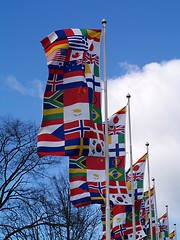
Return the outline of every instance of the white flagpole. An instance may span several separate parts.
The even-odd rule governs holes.
[[[155,207],[156,221],[156,239],[159,240],[159,232],[158,221],[157,206],[156,195],[155,182],[155,178],[152,178],[154,191],[154,197]]]
[[[150,220],[150,234],[151,240],[153,240],[153,236],[152,225],[152,217],[151,202],[151,196],[150,181],[150,175],[149,160],[149,144],[147,141],[146,144],[145,144],[147,148],[147,162],[148,178],[148,184],[149,200],[149,204]]]
[[[106,36],[105,32],[106,28],[106,23],[107,23],[106,19],[104,19],[102,20],[104,35],[104,98],[105,116],[105,159],[106,177],[106,240],[110,240],[110,212],[109,195],[109,154],[108,137],[108,123],[107,121],[108,117],[108,113],[107,96],[107,87],[106,70]]]
[[[133,240],[136,240],[136,233],[135,216],[135,207],[134,202],[135,204],[134,197],[134,188],[133,171],[133,167],[132,152],[132,148],[131,131],[131,127],[130,110],[130,99],[131,95],[128,93],[126,97],[128,98],[128,112],[129,128],[129,134],[130,150],[130,161],[131,177],[131,185],[132,201],[132,216],[133,232]]]
[[[176,228],[176,224],[174,224],[175,237],[175,240],[177,240]]]
[[[166,209],[167,217],[167,221],[168,233],[168,238],[169,236],[169,222],[168,209],[168,205],[166,205]]]

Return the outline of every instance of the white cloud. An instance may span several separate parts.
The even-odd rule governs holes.
[[[24,85],[13,76],[8,76],[6,79],[6,83],[11,89],[16,91],[24,95],[28,95],[34,97],[38,97],[42,98],[43,97],[44,87],[41,81],[37,79],[28,82],[26,83],[28,84]]]
[[[145,143],[149,141],[149,155],[151,176],[156,179],[157,200],[159,217],[165,212],[165,205],[169,204],[169,214],[170,222],[173,226],[175,222],[180,224],[179,216],[180,210],[180,206],[178,201],[180,198],[180,183],[179,179],[180,159],[180,109],[179,105],[180,101],[180,60],[173,60],[160,63],[151,63],[146,65],[141,69],[129,67],[126,63],[127,74],[114,79],[108,79],[108,94],[109,116],[116,111],[123,107],[127,102],[126,94],[130,93],[131,120],[132,134],[133,160],[135,163],[146,151]]]

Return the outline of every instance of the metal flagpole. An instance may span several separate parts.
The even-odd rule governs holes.
[[[169,222],[168,209],[168,205],[166,205],[166,209],[167,217],[167,221],[168,233],[168,238],[169,236]]]
[[[152,178],[154,191],[154,197],[155,207],[156,221],[156,239],[159,240],[159,231],[158,222],[157,207],[156,195],[155,182],[155,178]]]
[[[132,152],[132,147],[131,132],[131,128],[130,111],[130,99],[131,95],[128,93],[126,97],[128,98],[128,112],[129,128],[129,133],[130,149],[130,161],[131,177],[131,185],[132,201],[132,216],[133,232],[133,240],[136,240],[136,233],[135,216],[135,207],[134,202],[135,204],[134,199],[134,188],[133,173],[133,169]]]
[[[149,205],[150,219],[150,234],[151,240],[153,240],[153,236],[152,225],[152,217],[151,202],[151,196],[150,181],[150,177],[149,162],[149,144],[147,141],[146,144],[145,144],[147,148],[147,162],[148,176],[148,185],[149,199]]]
[[[110,240],[110,212],[109,195],[109,154],[108,137],[108,123],[107,121],[108,117],[108,113],[107,96],[107,87],[106,70],[106,36],[105,32],[106,28],[106,23],[107,23],[106,19],[104,19],[102,20],[104,35],[104,98],[105,116],[105,159],[106,177],[106,240]]]
[[[175,237],[175,240],[177,240],[176,228],[176,224],[174,224]]]

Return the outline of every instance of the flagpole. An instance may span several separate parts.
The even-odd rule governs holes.
[[[176,228],[176,224],[174,224],[175,237],[175,240],[177,240]]]
[[[157,206],[156,195],[155,182],[155,178],[152,178],[154,191],[154,195],[155,207],[156,221],[156,239],[159,240],[159,232],[158,221]]]
[[[166,209],[167,217],[167,221],[168,233],[168,238],[169,236],[169,222],[168,209],[168,205],[166,205]]]
[[[107,88],[106,69],[106,31],[106,23],[107,23],[106,19],[104,19],[102,20],[104,35],[104,99],[105,117],[105,159],[106,177],[106,240],[110,240],[110,213],[109,194],[109,154],[108,137],[108,124],[107,120],[108,118],[108,114],[107,95]]]
[[[129,128],[129,134],[130,150],[130,161],[131,177],[131,185],[132,201],[132,216],[133,232],[133,240],[136,240],[136,233],[135,216],[135,207],[134,202],[135,204],[134,197],[134,189],[133,172],[133,168],[132,151],[132,147],[131,132],[131,128],[130,111],[130,99],[131,95],[128,93],[126,97],[128,98],[128,112]]]
[[[147,162],[148,178],[148,184],[149,200],[149,204],[150,220],[150,234],[151,240],[153,240],[153,236],[152,225],[152,217],[151,202],[151,196],[150,181],[150,175],[149,160],[149,144],[147,141],[146,144],[145,144],[147,148]]]

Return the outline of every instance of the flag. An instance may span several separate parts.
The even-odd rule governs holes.
[[[112,115],[108,120],[108,132],[109,154],[109,191],[110,201],[114,204],[132,204],[131,198],[129,196],[126,184],[125,167],[125,136],[126,114],[126,106],[121,109]]]
[[[145,237],[146,235],[143,230],[140,221],[140,211],[143,195],[143,189],[144,173],[146,158],[147,154],[144,154],[133,166],[134,191],[135,201],[135,215],[136,235],[136,239],[140,239]],[[133,239],[133,234],[132,213],[132,205],[114,205],[113,208],[113,231],[112,229],[114,239]],[[126,179],[128,191],[128,193],[130,197],[132,196],[131,189],[131,175],[130,168],[126,173]]]
[[[71,194],[71,200],[74,206],[78,207],[83,206],[94,203],[105,204],[106,192],[105,167],[105,158],[101,157],[101,158],[96,157],[84,156],[79,157],[77,156],[70,156],[69,169],[69,175]],[[125,150],[123,154],[112,157],[109,158],[109,189],[110,199],[113,204],[130,204],[132,203],[127,191],[125,175]],[[125,120],[126,106],[109,118],[108,127],[112,127],[116,128],[122,125],[125,131]],[[118,143],[118,141],[122,143],[125,141],[124,135],[124,131],[115,131],[115,134],[108,133],[112,140],[116,139]],[[82,169],[82,165],[77,164],[80,162],[83,162],[83,170]],[[83,172],[83,179],[82,177],[82,173]]]
[[[54,156],[93,156],[100,157],[104,156],[104,135],[102,127],[101,104],[101,89],[99,69],[100,40],[101,36],[101,30],[81,29],[64,29],[53,32],[41,41],[43,47],[46,55],[49,74],[44,95],[43,108],[43,117],[41,127],[38,134],[37,150],[39,157],[51,155]]]
[[[149,196],[149,190],[145,191],[147,192],[144,192],[143,200],[142,202],[140,214],[141,226],[142,224],[143,229],[147,236],[145,239],[151,239],[150,234],[150,219]],[[152,220],[152,224],[153,240],[156,240],[156,226],[155,209],[155,205],[154,192],[154,188],[151,188],[151,195],[150,200],[151,204]]]
[[[172,231],[169,235],[170,240],[176,240],[176,235],[175,231],[176,230]]]
[[[142,199],[143,197],[144,192],[143,190],[144,176],[145,166],[147,154],[146,152],[134,165],[133,163],[133,175],[134,193],[134,200]],[[126,174],[126,179],[128,191],[129,195],[132,196],[131,191],[131,170],[129,169]]]
[[[133,234],[132,215],[132,206],[130,205],[114,205],[113,208],[113,238],[116,239],[133,239]],[[140,215],[140,210],[142,199],[139,199],[135,201],[135,215],[136,235],[136,239],[140,239],[145,237],[146,236],[143,230],[142,229],[140,222],[140,218],[139,213]]]
[[[169,239],[168,228],[168,224],[167,211],[165,214],[158,219],[159,228],[159,232],[160,234],[159,239],[163,239],[164,240]]]
[[[70,191],[70,199],[74,206],[77,207],[84,206],[95,203],[104,204],[105,204],[105,193],[106,189],[105,170],[105,158],[98,158],[87,156],[73,156],[75,157],[70,157],[69,162],[69,169]]]

